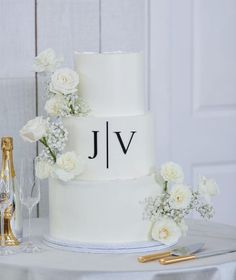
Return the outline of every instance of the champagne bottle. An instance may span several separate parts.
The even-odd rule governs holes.
[[[12,185],[14,194],[13,195],[13,200],[11,205],[5,210],[4,219],[4,232],[6,240],[6,245],[13,246],[18,245],[22,238],[23,229],[22,218],[22,209],[20,201],[19,192],[17,184],[14,166],[13,159],[13,138],[9,137],[4,137],[1,139],[2,157],[2,163],[1,176],[0,174],[2,180],[11,180]],[[5,169],[9,167],[9,176],[5,177]]]

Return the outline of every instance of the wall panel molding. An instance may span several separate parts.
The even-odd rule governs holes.
[[[192,9],[193,59],[193,112],[199,114],[225,114],[236,112],[236,97],[235,93],[236,83],[236,55],[235,51],[236,45],[235,37],[236,15],[236,2],[233,0],[220,1],[222,0],[211,0],[207,1],[199,0],[192,0]]]

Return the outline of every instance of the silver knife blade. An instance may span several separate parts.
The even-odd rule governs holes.
[[[226,254],[236,252],[236,251],[235,247],[234,249],[230,249],[220,250],[208,252],[203,252],[195,255],[198,259],[200,258],[204,258],[214,256]]]
[[[175,249],[171,250],[171,255],[176,256],[181,256],[190,255],[199,251],[203,248],[204,244],[205,243],[197,243],[193,244],[181,247],[173,248]]]
[[[160,264],[165,265],[173,264],[185,261],[187,261],[204,258],[226,254],[236,252],[236,249],[225,249],[227,250],[222,250],[207,252],[200,253],[198,254],[182,256],[176,256],[166,257],[159,259]]]

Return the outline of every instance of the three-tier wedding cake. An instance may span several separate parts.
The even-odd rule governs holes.
[[[198,185],[192,188],[184,182],[183,168],[174,162],[165,162],[159,169],[155,170],[153,123],[151,114],[145,110],[144,95],[144,70],[142,53],[75,53],[75,70],[64,67],[58,69],[63,60],[57,56],[53,49],[46,49],[35,58],[34,67],[36,72],[51,75],[46,84],[47,100],[44,107],[49,117],[38,116],[27,122],[20,131],[21,138],[31,143],[40,142],[44,147],[35,160],[35,175],[40,179],[49,179],[49,234],[45,235],[45,242],[50,246],[83,252],[107,253],[143,252],[163,249],[174,244],[186,233],[188,228],[184,218],[194,211],[198,212],[203,218],[213,218],[214,210],[210,199],[219,192],[215,181],[204,176],[200,177]]]
[[[145,197],[156,196],[159,187],[155,180],[152,170],[155,163],[154,152],[153,120],[151,114],[145,110],[144,93],[143,55],[139,53],[75,53],[75,60],[76,70],[80,78],[79,91],[90,108],[90,114],[84,117],[72,116],[64,118],[63,122],[69,134],[69,138],[65,151],[73,150],[84,158],[85,168],[79,179],[68,182],[64,182],[54,178],[49,179],[49,202],[50,236],[59,240],[65,240],[73,242],[106,243],[138,242],[147,240],[148,236],[149,221],[142,219],[143,207],[142,202]]]

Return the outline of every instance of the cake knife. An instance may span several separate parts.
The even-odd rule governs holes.
[[[150,261],[159,260],[159,259],[171,256],[183,256],[190,255],[197,252],[198,251],[204,246],[204,243],[197,243],[182,247],[177,247],[170,251],[166,252],[153,254],[141,256],[137,258],[140,263],[145,263]]]
[[[208,257],[221,255],[231,253],[236,252],[236,249],[228,249],[226,250],[220,250],[216,251],[199,253],[200,254],[194,255],[176,256],[166,257],[162,258],[159,260],[160,264],[165,265],[172,264],[185,261],[197,259],[206,258]]]

